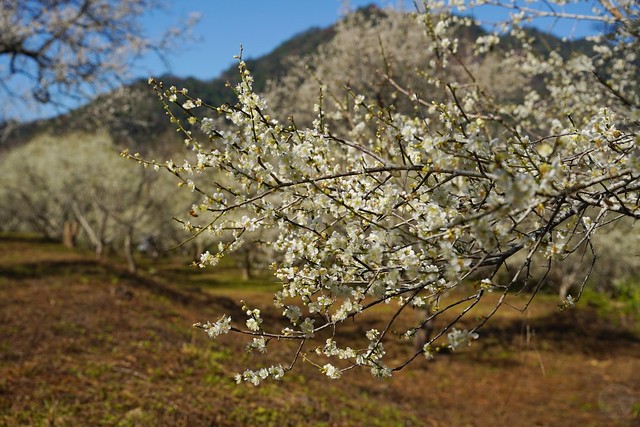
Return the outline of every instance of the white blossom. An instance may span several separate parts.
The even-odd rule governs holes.
[[[454,327],[447,336],[448,341],[448,345],[451,350],[455,350],[463,345],[471,345],[472,340],[475,340],[479,338],[479,334],[474,332],[470,332],[466,329],[462,331],[455,328]]]
[[[206,331],[210,339],[214,339],[223,334],[227,334],[231,329],[231,318],[225,315],[223,316],[217,321],[213,323],[208,322],[204,325],[196,324],[195,326],[200,327]]]
[[[455,35],[469,20],[445,12],[446,2],[426,13],[413,16],[392,13],[375,28],[361,18],[348,19],[339,27],[335,41],[316,55],[316,73],[326,72],[329,83],[321,86],[297,67],[271,93],[277,109],[253,91],[253,80],[243,61],[239,62],[240,83],[234,87],[238,103],[207,111],[183,91],[165,91],[156,83],[164,102],[175,93],[178,105],[199,116],[202,131],[210,137],[206,146],[185,130],[196,164],[167,162],[165,166],[203,198],[191,211],[211,220],[210,231],[218,237],[218,252],[202,254],[199,265],[208,265],[252,240],[273,250],[273,271],[281,286],[273,299],[286,324],[272,331],[257,310],[247,310],[246,333],[251,336],[250,348],[263,351],[267,338],[301,342],[295,361],[303,358],[333,379],[355,367],[367,367],[374,376],[386,377],[405,365],[388,366],[386,346],[398,345],[393,336],[413,337],[416,331],[446,312],[472,322],[467,312],[490,292],[500,293],[495,310],[509,298],[512,285],[529,279],[531,264],[550,265],[578,250],[576,242],[586,243],[597,228],[621,216],[640,218],[637,187],[640,176],[638,156],[638,94],[637,37],[620,24],[595,57],[577,54],[567,60],[559,51],[541,55],[521,26],[537,16],[535,10],[516,8],[511,21],[467,45]],[[428,359],[444,344],[454,351],[480,337],[477,332],[487,319],[481,319],[469,330],[442,326],[435,339],[446,336],[446,344],[429,342],[420,347]],[[338,345],[339,331],[364,317],[361,312],[383,308],[379,324],[362,329],[363,345],[356,350]],[[408,75],[416,70],[416,77],[386,76],[381,82],[371,69],[384,69],[385,63],[379,63],[380,45],[387,44]],[[393,317],[414,307],[426,311],[426,319],[397,332]],[[285,121],[290,109],[310,87],[322,96],[310,100],[301,120]],[[235,379],[256,384],[281,372],[264,368],[239,374]],[[323,331],[336,333],[311,355],[305,352],[310,338]],[[621,5],[625,19],[637,19],[637,10]],[[341,370],[331,363],[312,361],[311,357],[340,359]],[[195,220],[182,222],[185,228],[197,234],[201,230]],[[370,87],[383,87],[393,95],[371,93]],[[349,40],[363,42],[357,56]],[[498,275],[508,261],[510,279]],[[448,5],[473,8],[474,4],[456,1]],[[442,304],[450,296],[460,298],[456,304]],[[501,44],[504,30],[512,40]],[[347,78],[354,84],[348,87],[340,79]],[[425,46],[424,52],[415,52],[416,45]]]
[[[337,379],[341,377],[341,371],[337,368],[334,366],[330,364],[326,364],[322,367],[322,371],[330,378],[333,379]]]

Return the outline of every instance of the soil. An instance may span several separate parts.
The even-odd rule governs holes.
[[[244,289],[239,278],[234,286],[192,286],[201,282],[185,269],[163,274],[163,266],[175,261],[165,259],[133,276],[114,262],[96,261],[91,254],[66,249],[56,243],[31,238],[0,236],[0,425],[95,426],[240,426],[244,425],[357,426],[640,426],[640,339],[636,330],[587,306],[560,312],[555,299],[544,295],[524,314],[513,310],[498,313],[481,332],[481,339],[460,352],[439,355],[432,361],[421,358],[387,380],[375,380],[364,370],[347,371],[340,380],[330,380],[309,363],[302,362],[281,382],[269,382],[259,387],[234,384],[232,375],[258,362],[244,351],[245,340],[231,335],[214,342],[192,326],[195,322],[217,319],[223,312],[239,318],[241,298],[266,308],[273,295],[255,285]],[[376,316],[364,317],[348,329],[345,340],[356,340],[357,333],[378,322]],[[285,345],[272,347],[264,363],[278,362],[288,350]],[[411,343],[407,343],[392,358],[411,353]]]

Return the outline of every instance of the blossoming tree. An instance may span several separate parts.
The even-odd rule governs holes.
[[[162,240],[157,242],[163,246],[174,246],[176,242],[176,227],[165,219],[179,212],[173,203],[190,203],[190,194],[186,193],[178,200],[173,196],[172,203],[168,203],[174,186],[169,176],[158,175],[122,161],[117,155],[118,150],[110,137],[103,133],[91,135],[74,134],[57,137],[42,135],[26,144],[11,151],[0,159],[0,167],[3,172],[0,178],[0,204],[3,208],[0,217],[3,229],[36,231],[50,238],[61,240],[68,245],[85,242],[92,246],[98,259],[108,250],[122,249],[130,270],[136,269],[133,253],[136,242],[145,236],[161,236]]]
[[[3,0],[0,4],[0,90],[18,100],[59,104],[69,96],[80,98],[109,87],[109,84],[118,83],[130,67],[132,59],[148,51],[162,52],[173,45],[178,35],[183,34],[194,22],[195,16],[187,21],[184,26],[171,28],[156,40],[149,37],[140,24],[141,16],[161,6],[154,0],[56,0],[52,1],[34,0]]]
[[[599,228],[622,217],[640,217],[640,111],[639,8],[633,1],[600,1],[589,16],[563,12],[562,5],[503,3],[514,11],[509,22],[497,26],[494,32],[481,32],[472,49],[456,38],[473,20],[451,13],[489,2],[426,2],[426,11],[410,15],[420,27],[424,43],[414,49],[426,49],[432,58],[415,71],[430,90],[422,93],[394,78],[391,56],[380,42],[384,65],[377,72],[410,109],[380,102],[346,87],[341,98],[326,96],[339,88],[319,85],[315,119],[309,127],[297,126],[294,117],[279,117],[252,88],[252,78],[241,59],[239,65],[241,81],[236,87],[237,105],[210,106],[184,89],[164,87],[161,82],[150,79],[171,118],[196,154],[195,161],[156,163],[132,156],[143,163],[168,170],[203,198],[190,211],[210,219],[205,225],[183,224],[188,231],[227,237],[215,252],[205,252],[200,259],[200,266],[215,265],[221,257],[243,246],[245,238],[258,229],[276,231],[266,243],[274,252],[273,272],[283,286],[273,298],[287,326],[266,324],[257,308],[243,307],[248,319],[232,319],[225,314],[216,321],[196,324],[212,338],[230,331],[248,336],[248,349],[262,352],[282,341],[297,343],[289,361],[237,374],[236,380],[258,384],[267,377],[280,378],[301,359],[311,362],[333,379],[356,367],[368,367],[375,376],[387,377],[421,355],[430,358],[443,347],[453,349],[477,339],[481,328],[500,307],[507,305],[516,284],[538,291],[540,283],[528,283],[533,260],[542,254],[548,268],[584,246],[595,255],[591,237]],[[548,16],[564,20],[587,19],[607,24],[608,32],[592,38],[593,52],[567,57],[534,49],[536,34],[521,26],[537,17]],[[518,71],[523,99],[497,98],[474,73],[487,55]],[[361,349],[343,346],[339,334],[347,322],[383,304],[395,306],[381,328],[365,331]],[[434,329],[411,355],[390,365],[385,357],[386,349],[429,328]],[[457,326],[492,291],[496,303],[466,330]],[[428,315],[400,332],[397,319],[412,307],[424,308]],[[502,283],[495,275],[509,263],[510,279]],[[581,295],[568,296],[562,306],[571,306]],[[195,179],[194,174],[205,174],[206,180]],[[348,127],[335,125],[347,118]],[[591,266],[584,273],[584,285]]]

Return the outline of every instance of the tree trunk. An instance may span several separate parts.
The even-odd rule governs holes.
[[[415,351],[421,351],[425,345],[431,340],[431,336],[433,332],[434,328],[432,319],[426,323],[423,327],[418,330],[414,338]],[[425,310],[425,320],[430,317],[434,313],[432,304],[428,304]]]
[[[193,259],[196,264],[200,261],[200,257],[201,255],[204,251],[204,244],[202,239],[196,238],[193,244]]]
[[[560,301],[565,301],[569,292],[576,282],[577,276],[577,272],[578,268],[574,267],[571,271],[566,273],[561,277],[559,287],[558,285],[558,290]]]
[[[249,247],[245,247],[243,251],[242,273],[244,281],[245,280],[250,280],[253,276],[252,277],[251,260],[251,252]]]
[[[127,261],[129,272],[134,273],[138,270],[133,256],[132,247],[132,231],[130,230],[125,234],[124,243],[124,250]]]
[[[62,241],[64,246],[69,248],[73,248],[76,246],[76,242],[78,229],[78,223],[75,221],[66,220],[63,225],[63,230]]]
[[[72,207],[74,214],[76,218],[79,222],[83,229],[94,246],[96,258],[100,259],[103,253],[104,248],[104,244],[101,236],[97,236],[91,225],[85,217],[76,203],[73,203]]]
[[[573,285],[573,281],[568,279],[569,278],[564,278],[561,282],[559,286],[559,295],[560,301],[565,301],[567,296]]]

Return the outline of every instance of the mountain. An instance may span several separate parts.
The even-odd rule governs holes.
[[[65,114],[49,119],[38,120],[23,124],[9,123],[0,123],[0,147],[5,150],[19,145],[40,133],[64,134],[70,131],[91,131],[98,127],[106,127],[115,140],[126,145],[137,141],[141,144],[164,139],[163,136],[172,130],[172,126],[146,79],[138,79],[125,87],[99,96],[88,104]],[[330,40],[335,35],[334,26],[324,28],[312,28],[296,35],[283,43],[271,52],[258,58],[245,60],[255,79],[254,88],[258,91],[264,90],[267,80],[277,78],[286,72],[289,58],[293,56],[301,56],[313,54],[320,46]],[[208,103],[215,105],[234,102],[235,96],[227,83],[235,84],[238,79],[237,67],[233,65],[212,80],[202,80],[191,77],[183,78],[166,74],[158,78],[167,86],[185,87]],[[171,138],[175,142],[175,134],[171,131]]]
[[[97,128],[106,128],[118,144],[138,151],[157,150],[175,144],[175,132],[164,111],[145,79],[139,79],[124,87],[98,97],[88,104],[70,112],[51,119],[38,120],[24,124],[8,123],[0,124],[0,152],[22,144],[40,133],[63,134],[72,131],[93,131]],[[267,81],[278,78],[286,73],[292,57],[302,57],[311,55],[335,36],[335,25],[325,28],[312,28],[289,39],[269,53],[258,58],[245,60],[254,78],[254,89],[259,93],[265,89]],[[201,80],[191,77],[184,78],[168,75],[159,78],[167,87],[172,86],[189,88],[190,92],[213,106],[235,101],[235,96],[227,83],[235,84],[239,79],[236,65],[230,67],[212,80]],[[531,28],[530,33],[535,37],[537,50],[543,54],[555,50],[566,56],[576,51],[584,51],[590,46],[587,41],[566,42]],[[385,17],[385,11],[372,5],[356,11],[374,22]],[[471,26],[461,29],[458,35],[461,39],[473,40],[484,32],[483,28]],[[503,43],[508,46],[511,41],[507,38]]]

